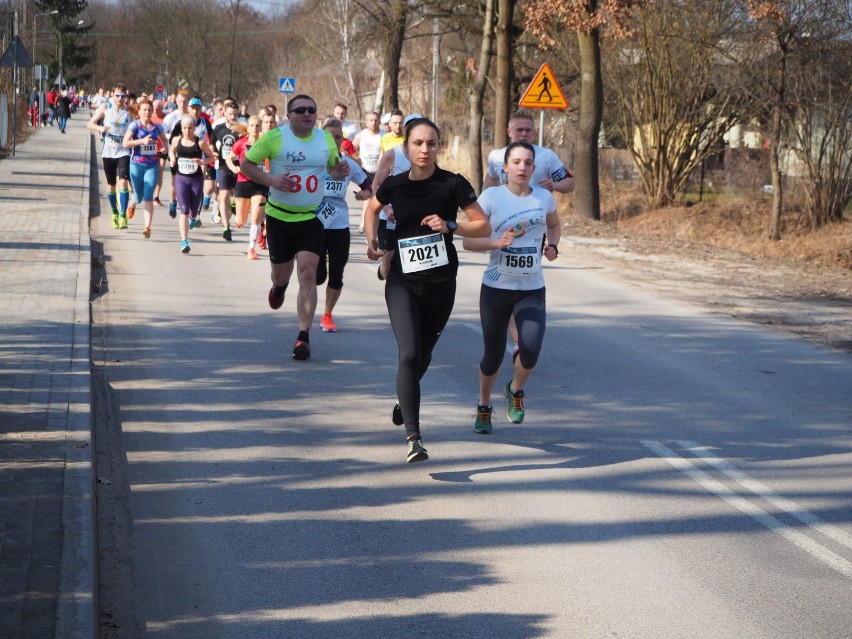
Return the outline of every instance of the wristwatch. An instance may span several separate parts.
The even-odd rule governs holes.
[[[454,221],[448,221],[447,224],[448,231],[449,233],[453,233],[457,230],[458,226],[456,222]]]

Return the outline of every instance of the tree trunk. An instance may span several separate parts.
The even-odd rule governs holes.
[[[496,75],[495,82],[496,86],[494,136],[494,147],[501,147],[508,144],[508,136],[507,131],[511,110],[512,86],[514,77],[512,64],[514,44],[513,33],[513,16],[517,0],[498,0],[498,10],[496,36]]]
[[[405,0],[393,0],[391,7],[391,17],[392,27],[388,34],[388,39],[386,43],[385,66],[386,90],[384,102],[389,105],[389,110],[399,108],[399,77],[401,58],[406,29],[408,7]]]
[[[781,239],[780,227],[783,202],[783,186],[780,163],[781,141],[783,122],[783,111],[786,98],[787,64],[787,47],[784,37],[778,36],[779,52],[779,71],[778,84],[776,89],[775,102],[772,107],[771,129],[770,171],[773,190],[770,218],[769,239],[777,241]]]
[[[490,67],[491,53],[494,37],[494,12],[495,0],[486,0],[480,56],[476,78],[470,96],[470,113],[468,139],[470,158],[470,180],[476,191],[480,191],[483,179],[482,137],[483,101],[487,77]]]
[[[600,31],[596,28],[590,34],[578,29],[578,37],[581,65],[580,100],[580,110],[574,171],[575,187],[574,210],[579,216],[600,221],[600,199],[599,176],[598,145],[603,109],[603,89],[601,63],[600,38]]]

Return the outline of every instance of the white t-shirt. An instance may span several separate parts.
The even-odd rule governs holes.
[[[402,146],[398,145],[385,152],[394,152],[394,163],[388,177],[396,175],[410,170],[411,166],[409,159],[404,153]],[[380,210],[380,219],[387,220],[387,229],[394,229],[396,225],[395,221],[388,220],[388,213],[393,211],[392,206],[388,204]]]
[[[512,194],[506,185],[485,189],[477,199],[492,227],[491,239],[497,239],[510,229],[514,231],[515,239],[511,246],[490,252],[490,260],[483,276],[483,285],[506,290],[536,290],[545,286],[542,268],[542,241],[547,229],[546,215],[556,211],[556,202],[552,194],[544,188],[533,187],[527,196],[522,197]]]
[[[357,135],[358,147],[358,154],[361,159],[363,169],[368,172],[374,174],[377,170],[381,154],[381,133],[373,133],[368,129],[364,129]]]
[[[342,160],[350,166],[350,173],[342,180],[334,180],[327,172],[325,178],[325,188],[323,200],[317,210],[316,215],[327,230],[334,230],[345,229],[349,227],[349,212],[346,200],[346,195],[350,181],[360,185],[367,179],[367,175],[355,161],[349,157],[343,155]]]
[[[561,181],[569,176],[567,169],[556,154],[548,148],[533,145],[535,152],[535,169],[530,182],[530,186],[536,186],[543,180],[548,178],[555,182]],[[507,178],[503,170],[506,147],[492,150],[488,155],[486,175],[490,178],[499,180],[500,184],[506,184]]]

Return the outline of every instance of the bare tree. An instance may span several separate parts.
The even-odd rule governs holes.
[[[645,0],[532,0],[527,6],[526,25],[539,39],[542,48],[548,48],[555,44],[553,32],[561,27],[576,30],[579,42],[581,63],[580,116],[574,171],[575,183],[575,195],[574,208],[578,214],[591,219],[600,219],[600,194],[598,164],[598,145],[604,101],[601,56],[601,37],[605,33],[617,38],[627,35],[629,31],[625,26],[625,22],[636,8],[646,4]]]
[[[489,71],[494,37],[494,12],[496,0],[485,0],[483,23],[483,33],[480,50],[479,63],[475,80],[470,95],[470,109],[468,139],[471,169],[471,181],[477,190],[482,187],[483,179],[482,137],[483,101],[487,76]]]
[[[619,72],[619,81],[613,85],[619,93],[623,132],[633,156],[649,203],[653,207],[667,206],[675,202],[690,176],[705,159],[719,150],[723,136],[737,120],[738,114],[746,101],[738,79],[737,57],[743,50],[733,44],[743,21],[732,12],[729,0],[708,3],[695,0],[680,3],[652,4],[638,14],[635,21],[635,35],[613,52],[612,60]]]

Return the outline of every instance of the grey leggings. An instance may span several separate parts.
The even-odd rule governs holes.
[[[546,324],[545,288],[529,291],[519,291],[498,289],[483,284],[480,293],[480,316],[483,335],[484,351],[480,364],[480,371],[487,376],[494,375],[499,369],[505,355],[506,336],[510,319],[513,314],[518,329],[521,365],[528,370],[535,367],[541,350]]]

